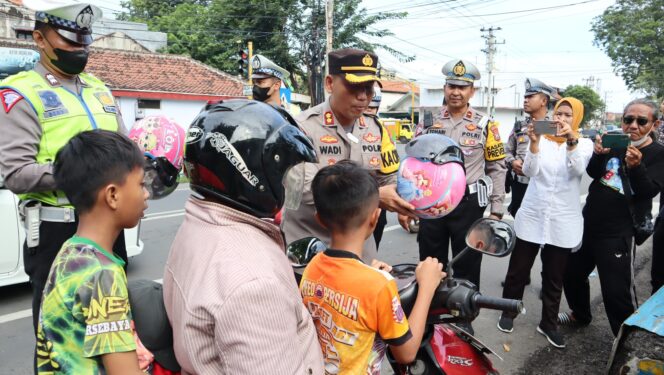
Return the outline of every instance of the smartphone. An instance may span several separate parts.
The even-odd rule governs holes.
[[[424,115],[423,122],[424,127],[427,128],[433,126],[433,116],[431,111],[424,111]]]
[[[602,137],[602,148],[621,149],[626,149],[630,143],[629,135],[623,134],[604,134]]]
[[[534,130],[535,134],[541,135],[546,134],[553,135],[557,134],[557,127],[554,123],[553,121],[547,120],[538,120],[533,122],[534,126]]]

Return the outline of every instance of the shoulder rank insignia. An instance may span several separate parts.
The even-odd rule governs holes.
[[[324,121],[325,125],[334,125],[334,119],[333,115],[331,111],[328,111],[324,113]]]
[[[363,116],[359,118],[359,125],[361,128],[365,128],[366,127],[366,123]]]
[[[47,73],[45,76],[46,79],[51,86],[56,86],[60,85],[60,83],[51,73]]]
[[[473,117],[473,112],[470,110],[468,110],[465,116],[466,119],[472,119]]]

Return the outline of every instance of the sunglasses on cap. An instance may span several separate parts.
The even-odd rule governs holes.
[[[627,125],[631,125],[636,119],[638,126],[645,126],[650,120],[646,118],[640,117],[629,116],[625,116],[624,118],[623,116],[623,124]]]

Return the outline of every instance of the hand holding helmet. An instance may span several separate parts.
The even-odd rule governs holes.
[[[184,148],[184,131],[178,124],[164,116],[149,116],[136,122],[129,133],[129,138],[139,145],[146,158],[145,173],[145,185],[150,194],[150,199],[160,199],[172,193],[178,185],[178,177],[182,167]]]
[[[402,161],[397,176],[397,191],[402,198],[414,206],[416,215],[421,218],[430,219],[444,217],[456,208],[465,194],[466,186],[466,179],[462,153],[458,145],[448,137],[438,134],[426,134],[413,139],[406,147],[407,157]]]

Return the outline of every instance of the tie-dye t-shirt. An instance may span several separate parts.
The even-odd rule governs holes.
[[[43,294],[39,320],[37,344],[37,365],[39,374],[103,374],[104,370],[100,355],[111,353],[133,351],[136,347],[130,323],[131,315],[128,297],[126,276],[123,269],[124,263],[121,259],[106,251],[90,240],[75,236],[66,242],[54,260]]]

